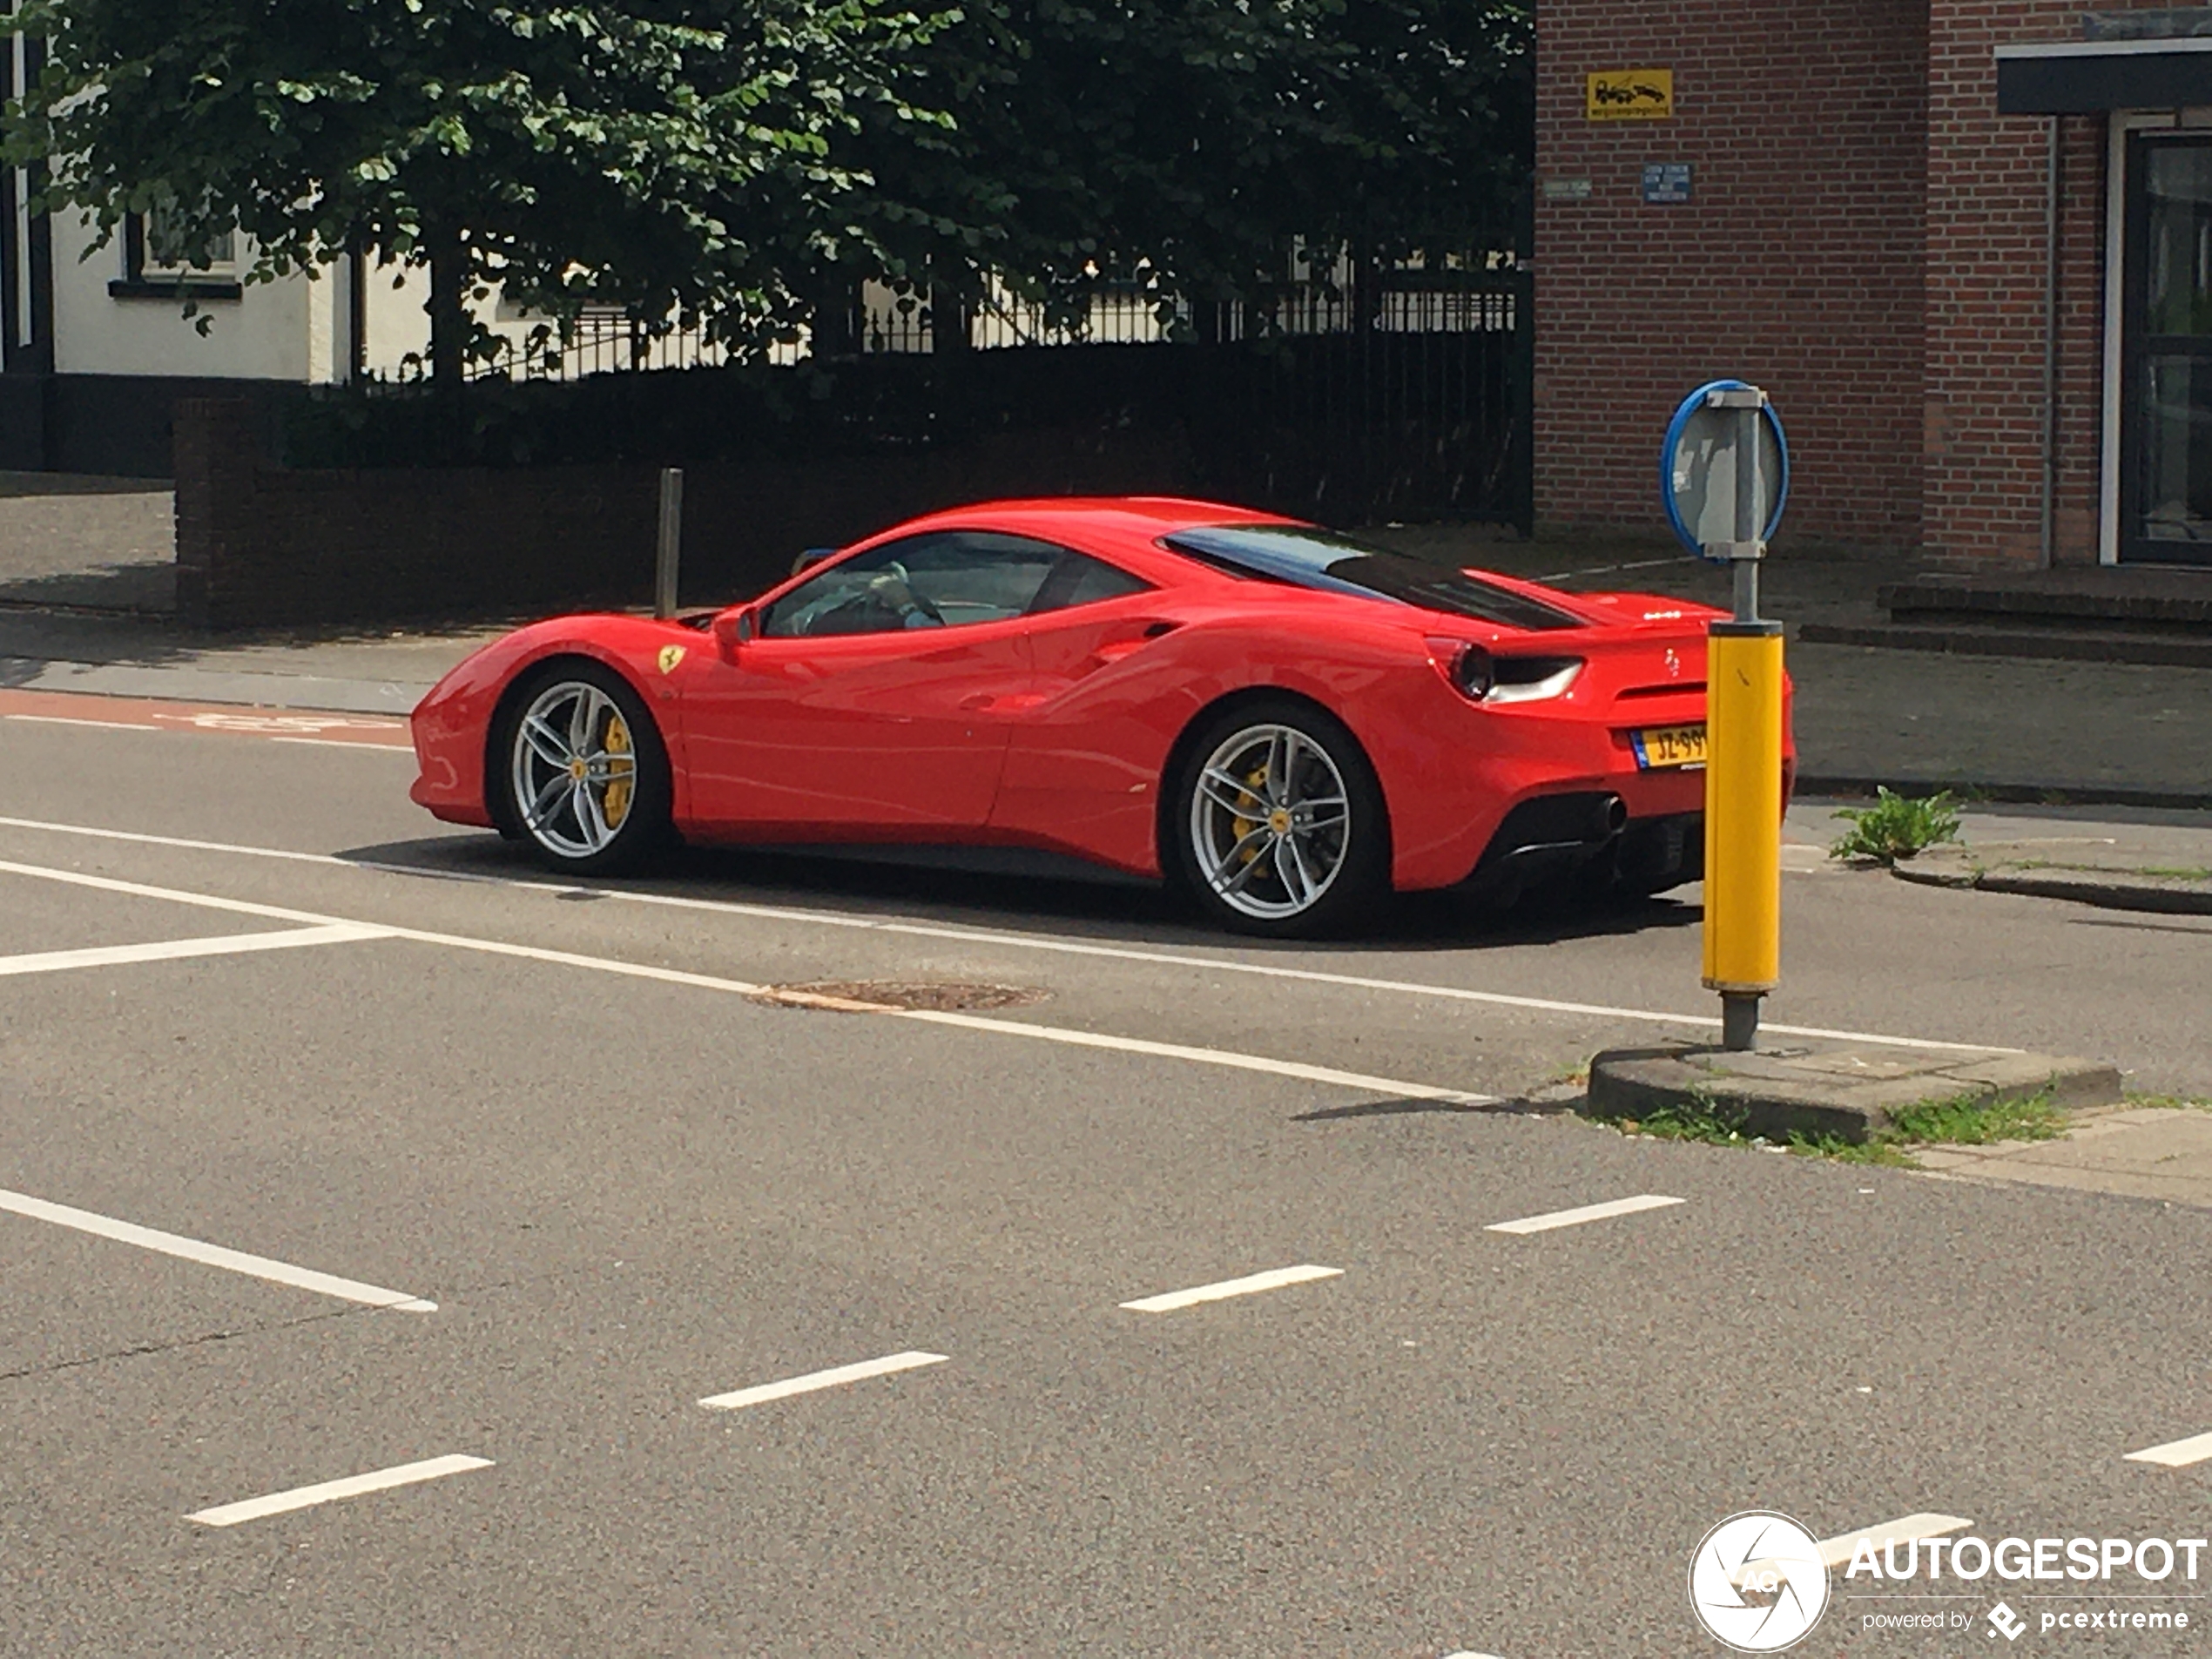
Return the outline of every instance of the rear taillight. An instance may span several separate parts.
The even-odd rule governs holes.
[[[1583,659],[1566,657],[1495,656],[1484,647],[1467,642],[1432,637],[1427,642],[1433,663],[1454,688],[1473,701],[1492,705],[1545,700],[1563,695],[1573,685],[1584,666]]]

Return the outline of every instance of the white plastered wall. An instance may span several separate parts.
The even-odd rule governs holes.
[[[305,381],[310,377],[316,334],[327,341],[343,326],[335,320],[335,285],[327,272],[314,282],[300,275],[246,287],[239,300],[202,300],[199,314],[209,320],[204,336],[173,299],[116,298],[108,285],[124,275],[125,258],[121,235],[95,250],[91,227],[84,221],[57,216],[52,226],[56,368],[64,373]]]

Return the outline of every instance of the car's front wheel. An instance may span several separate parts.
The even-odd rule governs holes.
[[[527,684],[516,697],[496,749],[506,811],[501,816],[548,866],[573,874],[597,874],[631,867],[670,839],[671,793],[668,759],[657,727],[634,691],[620,676],[598,664],[569,662],[553,665]]]
[[[1197,903],[1219,922],[1236,930],[1265,936],[1305,937],[1338,931],[1369,911],[1388,886],[1388,840],[1384,804],[1372,768],[1351,732],[1323,711],[1286,698],[1232,706],[1195,736],[1170,801],[1167,839],[1172,864]]]

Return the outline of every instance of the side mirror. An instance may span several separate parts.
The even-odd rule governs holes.
[[[726,660],[735,660],[744,643],[756,637],[759,628],[759,613],[754,606],[748,604],[731,608],[719,612],[711,622],[712,631]]]

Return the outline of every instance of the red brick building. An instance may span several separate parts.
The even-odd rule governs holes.
[[[1538,9],[1535,457],[1538,520],[1556,529],[1657,524],[1657,450],[1668,414],[1689,388],[1718,374],[1740,374],[1772,393],[1792,437],[1794,487],[1785,537],[1904,550],[1976,564],[2212,563],[2212,9],[2121,5],[2087,15],[2069,0],[1707,0],[1665,9],[1630,0],[1543,0]]]

